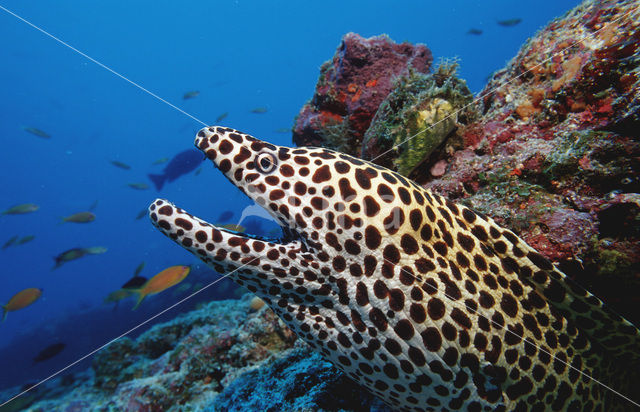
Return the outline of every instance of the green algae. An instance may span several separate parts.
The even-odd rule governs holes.
[[[411,176],[429,157],[456,130],[458,123],[466,123],[475,117],[475,111],[471,104],[473,97],[464,80],[456,78],[457,60],[445,61],[441,62],[433,74],[424,74],[410,70],[408,75],[398,79],[393,90],[381,104],[364,138],[363,145],[363,154],[373,146],[386,150],[394,147],[395,152],[392,167],[405,176]]]
[[[327,123],[320,131],[325,146],[334,150],[345,153],[353,154],[358,152],[359,142],[354,142],[353,133],[350,128],[348,117],[344,117],[342,121],[332,121]]]
[[[547,156],[541,173],[550,181],[559,180],[576,179],[604,193],[617,189],[629,190],[634,186],[627,183],[628,177],[637,175],[638,162],[634,157],[628,155],[637,151],[640,145],[636,142],[627,142],[611,132],[583,130],[562,134],[556,137],[555,147]]]
[[[606,240],[597,240],[594,248],[597,254],[597,261],[599,262],[598,275],[610,277],[626,277],[623,275],[632,275],[632,267],[633,265],[631,259],[623,252],[613,249],[606,248]]]

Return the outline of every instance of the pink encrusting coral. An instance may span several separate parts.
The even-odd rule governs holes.
[[[352,152],[350,149],[359,145],[380,104],[392,89],[396,78],[408,74],[410,69],[426,74],[431,67],[432,57],[430,50],[424,45],[414,45],[407,43],[396,44],[385,35],[365,38],[353,33],[345,35],[333,58],[322,65],[319,78],[313,98],[303,106],[294,124],[293,141],[299,146],[332,146],[347,152]]]

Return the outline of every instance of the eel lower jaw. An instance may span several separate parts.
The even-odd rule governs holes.
[[[180,219],[189,221],[193,224],[205,225],[216,230],[242,238],[257,240],[269,243],[284,245],[290,244],[294,242],[305,243],[305,238],[292,228],[279,224],[282,231],[282,236],[278,237],[270,237],[236,231],[222,227],[217,226],[197,217],[178,207],[166,199],[156,199],[149,206],[149,216],[154,226],[155,226],[167,236],[177,241],[177,237],[181,235],[182,230],[178,223]]]

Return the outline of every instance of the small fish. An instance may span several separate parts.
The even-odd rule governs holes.
[[[33,362],[36,363],[44,361],[50,359],[54,357],[63,351],[66,346],[64,343],[55,343],[48,346],[42,350],[33,358]]]
[[[93,211],[97,208],[99,201],[100,200],[95,200],[90,206],[88,209],[89,211]]]
[[[197,176],[201,173],[202,169],[202,167],[198,168],[194,174],[196,176]]]
[[[200,91],[194,90],[193,91],[189,91],[184,94],[183,97],[184,100],[191,99],[197,97],[200,93]]]
[[[191,269],[190,266],[184,266],[180,265],[170,267],[162,271],[150,279],[138,289],[131,289],[139,295],[137,302],[133,309],[134,310],[137,308],[146,296],[157,294],[181,282],[189,273]]]
[[[56,269],[65,263],[74,260],[78,259],[87,255],[96,254],[101,254],[106,252],[108,248],[102,247],[91,247],[89,248],[74,248],[61,253],[58,256],[54,257],[55,265],[52,270]]]
[[[193,171],[200,166],[204,158],[200,151],[193,149],[189,149],[175,155],[166,166],[163,170],[162,174],[149,174],[148,177],[154,184],[157,190],[161,190],[165,183],[166,182],[172,182],[182,175],[189,173]]]
[[[274,131],[276,133],[289,133],[293,130],[289,127],[282,127],[284,128],[279,128]]]
[[[2,247],[3,250],[15,245],[18,244],[19,236],[15,235],[16,236],[11,237]]]
[[[219,216],[217,220],[223,222],[228,221],[234,216],[234,212],[230,210],[225,210],[227,211],[223,211]]]
[[[168,157],[164,157],[156,160],[151,164],[154,165],[159,165],[167,162],[169,159]]]
[[[135,219],[135,220],[139,220],[146,216],[148,213],[148,209],[146,208],[144,209],[142,209],[137,215]]]
[[[119,289],[117,290],[112,292],[103,299],[104,304],[112,303],[116,303],[123,299],[124,299],[131,296],[135,293],[131,290],[127,289]]]
[[[39,206],[35,204],[29,203],[24,203],[26,204],[21,204],[13,206],[5,210],[0,213],[2,215],[11,215],[31,213],[39,210]]]
[[[69,216],[65,217],[62,218],[61,223],[69,222],[76,223],[89,223],[94,221],[96,216],[92,212],[84,211],[86,212],[81,212],[73,214]]]
[[[476,35],[480,35],[484,32],[481,30],[476,28],[472,28],[468,30],[466,34]]]
[[[143,261],[135,268],[134,272],[134,276],[137,276],[141,273],[145,266],[145,262]]]
[[[42,290],[37,288],[28,288],[19,292],[12,297],[6,305],[2,305],[3,310],[3,314],[2,321],[6,319],[7,314],[11,311],[15,311],[26,307],[32,304],[39,299],[42,293]]]
[[[511,19],[501,20],[497,21],[497,25],[498,24],[505,27],[509,27],[514,26],[522,22],[522,19],[520,18],[515,18]]]
[[[261,114],[266,113],[268,110],[268,108],[266,107],[258,107],[251,109],[250,113]]]
[[[51,136],[47,133],[39,129],[32,127],[23,127],[23,130],[38,137],[49,139]]]
[[[128,183],[127,185],[132,188],[138,190],[145,190],[149,189],[149,185],[148,185],[145,183]]]
[[[89,254],[95,255],[99,254],[103,254],[107,252],[108,250],[106,247],[98,246],[94,247],[90,247],[85,249],[88,255]]]
[[[21,245],[30,242],[35,239],[35,235],[28,235],[21,238],[16,241],[16,245]]]
[[[110,163],[115,166],[122,169],[126,170],[130,170],[131,168],[131,166],[125,163],[115,160],[110,160]]]
[[[221,114],[216,118],[216,123],[218,123],[226,118],[229,114],[228,112],[225,112]]]
[[[148,279],[145,277],[136,275],[133,277],[124,284],[123,284],[121,288],[124,289],[136,289],[141,287],[146,283]]]
[[[237,232],[243,232],[247,229],[246,228],[240,225],[231,223],[231,224],[216,225],[219,227],[224,228],[226,228],[225,229]]]

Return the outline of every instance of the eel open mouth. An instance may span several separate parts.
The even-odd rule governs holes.
[[[280,227],[282,234],[278,237],[271,237],[258,234],[243,233],[214,225],[194,216],[164,199],[156,199],[149,207],[149,215],[152,222],[160,231],[219,271],[238,267],[237,262],[246,260],[247,257],[264,255],[263,250],[281,246],[306,250],[306,238],[296,228],[296,221],[290,217],[294,206],[291,202],[292,197],[286,195],[289,184],[277,168],[279,161],[283,159],[281,148],[231,129],[218,127],[210,127],[201,130],[196,137],[195,144],[234,185],[268,212]]]

